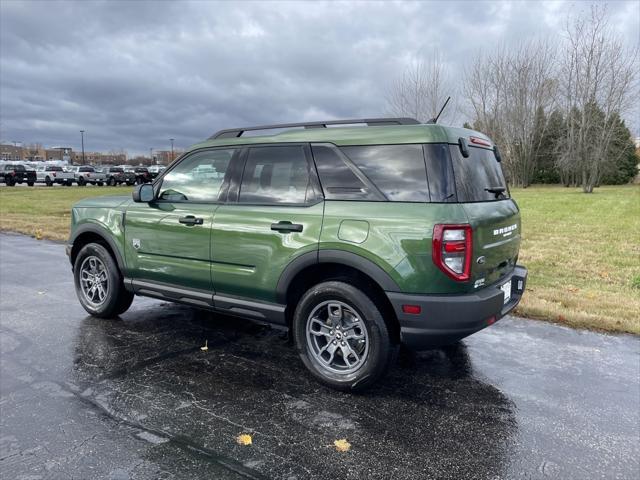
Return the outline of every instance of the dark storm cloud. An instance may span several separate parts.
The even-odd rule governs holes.
[[[3,1],[0,7],[0,139],[79,147],[78,129],[86,129],[88,150],[127,149],[131,152],[146,152],[149,147],[167,148],[169,137],[176,138],[176,145],[185,146],[205,138],[217,129],[239,125],[347,117],[384,115],[386,90],[408,61],[438,49],[456,78],[479,48],[539,36],[558,36],[569,6],[563,3],[503,2],[320,3],[168,2],[27,2]],[[635,2],[612,4],[617,29],[632,43],[637,33]]]

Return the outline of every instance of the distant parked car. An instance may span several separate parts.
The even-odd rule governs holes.
[[[134,173],[136,179],[134,183],[139,184],[147,183],[152,181],[151,175],[146,167],[130,167],[126,169],[125,168],[125,172],[130,172]]]
[[[119,185],[125,183],[130,186],[136,184],[136,178],[135,173],[125,171],[123,167],[112,166],[110,167],[103,167],[101,171],[106,175],[105,181],[107,185],[114,186]]]
[[[152,179],[154,179],[159,175],[166,170],[166,167],[161,165],[153,165],[147,168],[150,174]]]
[[[73,172],[68,172],[63,169],[63,167],[54,165],[41,165],[36,168],[36,183],[44,183],[48,186],[51,186],[55,183],[71,186],[74,181],[74,176]]]
[[[36,174],[35,170],[29,169],[21,164],[5,164],[0,169],[0,181],[2,181],[8,186],[15,186],[16,183],[21,184],[25,181],[28,186],[33,186],[36,180]]]
[[[93,166],[75,166],[70,168],[73,171],[75,180],[79,186],[84,186],[89,183],[94,185],[101,186],[104,184],[106,178],[106,174],[101,172],[97,172]]]

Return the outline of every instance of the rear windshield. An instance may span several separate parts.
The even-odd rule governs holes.
[[[470,157],[465,158],[461,155],[459,147],[451,145],[450,148],[458,202],[479,202],[499,200],[510,197],[500,164],[496,159],[494,151],[487,149],[469,146]]]
[[[11,169],[15,171],[26,171],[26,170],[25,166],[21,165],[7,165],[7,170]]]
[[[93,167],[80,167],[79,170],[79,172],[93,172],[95,171]]]
[[[121,168],[115,167],[111,167],[113,168],[110,168],[110,172],[121,173],[122,173],[125,171]]]
[[[49,166],[51,167],[47,167],[47,171],[54,171],[56,172],[63,171],[62,167],[58,166]]]

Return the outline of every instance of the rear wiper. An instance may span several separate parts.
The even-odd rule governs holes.
[[[488,188],[485,188],[484,190],[490,193],[496,194],[495,195],[497,199],[500,195],[504,195],[504,193],[506,190],[506,188],[504,187],[492,187]]]

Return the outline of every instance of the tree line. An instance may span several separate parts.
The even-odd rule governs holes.
[[[638,96],[638,51],[626,48],[609,27],[606,7],[593,6],[588,14],[567,18],[563,41],[536,40],[481,52],[465,72],[461,87],[452,93],[450,74],[437,53],[430,58],[413,63],[395,83],[387,97],[388,107],[392,114],[400,116],[413,116],[423,121],[433,118],[448,95],[453,93],[459,99],[457,110],[449,112],[451,118],[461,111],[470,119],[464,126],[484,132],[494,140],[501,150],[505,172],[511,184],[526,187],[534,183],[561,183],[567,186],[580,186],[587,194],[600,184],[627,183],[636,176],[639,162],[631,134],[623,116],[637,108]]]

